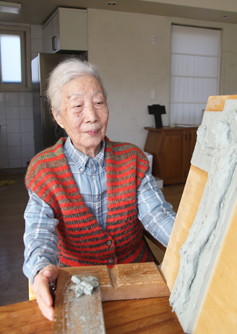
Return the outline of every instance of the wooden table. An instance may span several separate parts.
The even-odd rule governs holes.
[[[134,300],[102,302],[103,308],[105,325],[107,334],[113,334],[134,333],[139,334],[143,333],[166,334],[179,334],[184,333],[179,323],[175,314],[170,307],[168,297],[161,297],[157,298]],[[0,333],[16,334],[28,334],[33,333],[52,334],[52,323],[42,316],[35,300],[33,300],[0,307]]]

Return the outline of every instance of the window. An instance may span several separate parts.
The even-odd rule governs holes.
[[[0,26],[0,91],[22,91],[29,90],[31,86],[30,57],[30,51],[29,47],[30,45],[29,28],[25,27],[11,26]]]
[[[216,29],[199,28],[186,26],[172,25],[171,56],[170,103],[170,125],[178,124],[195,125],[200,125],[202,118],[202,110],[205,109],[208,97],[214,95],[219,95],[220,52],[221,46],[221,31]]]

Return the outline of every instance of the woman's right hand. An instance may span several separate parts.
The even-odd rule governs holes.
[[[55,282],[58,276],[58,268],[54,265],[48,265],[39,271],[37,275],[35,276],[33,286],[32,284],[32,289],[36,297],[37,302],[40,309],[42,313],[48,320],[53,321],[54,317],[53,299],[50,293],[49,284]]]

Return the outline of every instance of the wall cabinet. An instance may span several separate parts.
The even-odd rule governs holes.
[[[145,127],[148,132],[144,151],[153,155],[153,163],[152,174],[162,179],[164,184],[172,184],[185,182],[189,171],[191,158],[196,142],[196,134],[197,128],[170,128],[172,127],[155,128]]]
[[[43,27],[43,52],[50,53],[54,53],[68,51],[88,51],[87,30],[87,10],[74,9],[70,8],[61,8],[59,7],[55,13],[47,20]]]

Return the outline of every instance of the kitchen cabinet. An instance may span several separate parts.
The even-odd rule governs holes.
[[[63,8],[59,7],[56,11],[46,22],[43,27],[43,52],[48,53],[53,53],[69,51],[88,51],[87,30],[87,10],[76,9],[68,8]]]
[[[144,151],[153,155],[153,161],[152,174],[163,180],[163,185],[181,183],[185,182],[189,171],[191,158],[196,142],[196,134],[197,128],[171,127],[155,128],[145,127],[148,133],[145,145]]]

